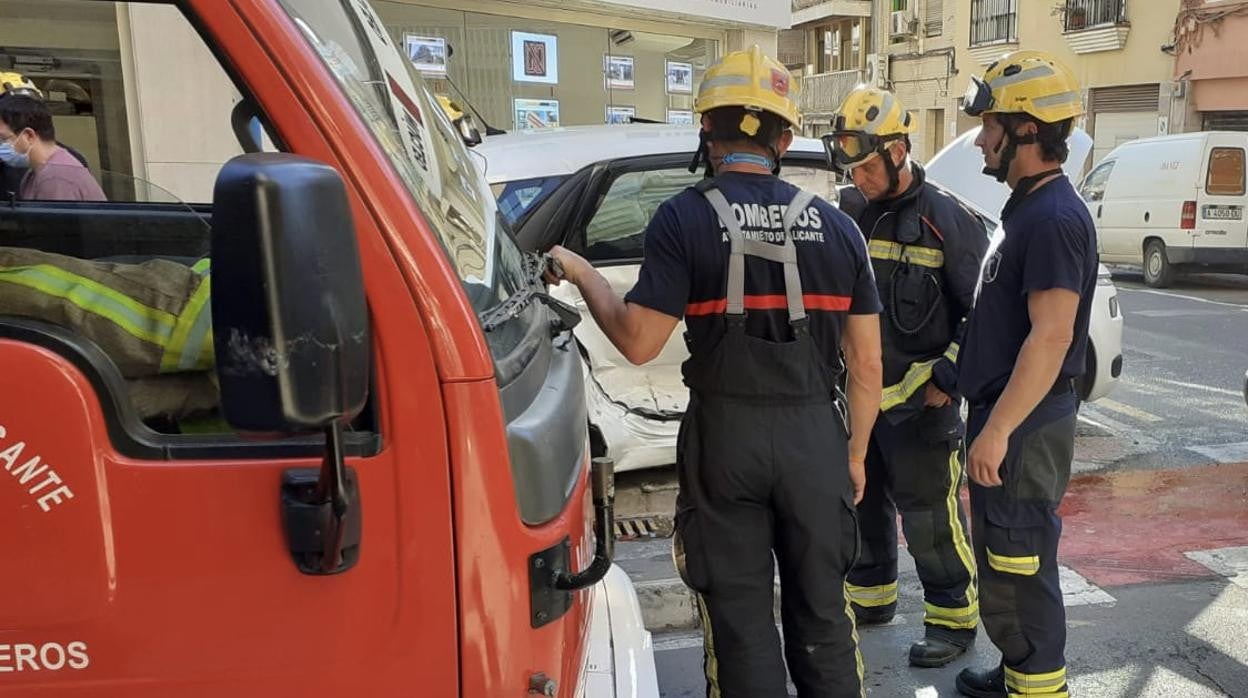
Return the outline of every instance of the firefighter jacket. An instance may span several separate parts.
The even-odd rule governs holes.
[[[925,181],[925,172],[916,164],[911,164],[914,180],[906,192],[888,201],[868,203],[855,187],[841,190],[840,208],[860,223],[866,238],[884,311],[881,316],[884,374],[882,413],[892,423],[900,423],[924,410],[926,384],[930,381],[956,401],[956,362],[967,315],[971,310],[989,235],[982,220],[949,193]]]

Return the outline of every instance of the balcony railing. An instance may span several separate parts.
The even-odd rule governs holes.
[[[971,46],[1017,41],[1017,8],[1018,0],[972,0],[971,9]]]
[[[1126,0],[1066,0],[1064,11],[1064,28],[1066,32],[1078,31],[1098,26],[1124,23],[1126,19]]]
[[[847,70],[803,76],[799,102],[803,115],[818,120],[825,120],[837,111],[851,90],[865,79],[862,70]]]

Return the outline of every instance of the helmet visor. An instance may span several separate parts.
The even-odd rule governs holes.
[[[830,163],[834,168],[842,170],[850,169],[864,162],[879,151],[883,141],[877,136],[853,131],[836,131],[830,134],[823,136],[822,140]]]
[[[972,76],[971,80],[963,99],[963,110],[968,116],[978,117],[993,107],[995,101],[990,86],[979,78]]]

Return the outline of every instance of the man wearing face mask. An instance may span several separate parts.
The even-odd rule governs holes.
[[[92,201],[105,201],[106,197],[99,185],[84,164],[68,150],[56,142],[52,116],[45,103],[27,90],[7,90],[0,98],[0,161],[7,170],[23,171],[17,189],[17,197],[23,200]]]
[[[910,647],[910,664],[922,667],[941,667],[963,654],[975,639],[978,617],[975,565],[965,528],[965,517],[958,494],[962,475],[962,427],[955,366],[965,319],[971,308],[988,237],[983,222],[949,194],[926,181],[924,170],[908,158],[914,123],[894,94],[861,85],[848,96],[824,142],[833,167],[850,173],[855,186],[841,191],[840,207],[858,222],[869,241],[869,250],[884,311],[882,321],[884,384],[881,418],[875,423],[867,456],[867,489],[858,507],[864,549],[847,580],[847,591],[860,625],[881,624],[893,619],[897,602],[898,546],[896,519],[900,510],[908,550],[914,559],[925,593],[925,637]]]
[[[1071,474],[1078,402],[1073,383],[1084,371],[1090,313],[1098,272],[1096,232],[1086,206],[1060,167],[1070,153],[1067,142],[1075,119],[1083,113],[1080,85],[1069,68],[1044,51],[1017,51],[990,65],[982,78],[973,78],[964,102],[966,114],[984,119],[976,144],[984,153],[985,173],[1009,185],[1013,191],[1001,214],[1004,236],[985,263],[982,285],[967,331],[958,385],[970,404],[968,417],[970,497],[974,546],[979,567],[983,625],[1002,655],[1000,664],[984,672],[965,668],[956,679],[960,693],[978,698],[1003,698],[1015,695],[1068,697],[1065,657],[1066,623],[1057,559],[1062,519],[1056,514]]]

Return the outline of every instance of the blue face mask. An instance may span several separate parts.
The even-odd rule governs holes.
[[[16,151],[13,142],[0,143],[0,162],[2,162],[7,166],[18,168],[24,168],[29,167],[30,163],[28,153],[23,154]]]

